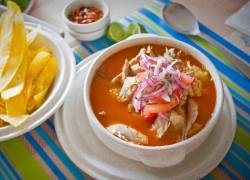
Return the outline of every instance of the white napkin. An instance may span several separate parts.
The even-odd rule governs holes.
[[[225,23],[230,26],[243,33],[249,36],[250,36],[250,1],[243,6],[235,13],[230,16],[226,21]]]

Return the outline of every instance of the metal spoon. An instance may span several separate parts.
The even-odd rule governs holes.
[[[188,35],[199,36],[211,43],[214,47],[221,51],[231,60],[230,62],[242,73],[248,78],[250,78],[250,64],[249,64],[242,60],[237,55],[225,48],[219,44],[214,40],[205,34],[201,33],[198,22],[197,18],[193,15],[191,11],[184,6],[180,4],[176,3],[171,3],[169,4],[164,6],[163,11],[163,17],[166,23],[169,25],[178,32],[184,34]]]

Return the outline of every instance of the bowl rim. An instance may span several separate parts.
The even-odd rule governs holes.
[[[68,27],[67,26],[67,30],[70,32],[68,33],[71,33],[76,36],[86,36],[96,34],[103,32],[105,33],[106,29],[107,29],[108,25],[106,25],[102,28],[91,32],[78,32],[74,31]]]
[[[99,130],[103,133],[107,135],[113,142],[124,145],[129,148],[136,149],[152,151],[157,150],[172,150],[188,144],[197,140],[202,136],[206,134],[210,128],[210,132],[214,127],[218,119],[219,114],[223,104],[223,89],[222,82],[218,73],[215,67],[209,59],[200,51],[194,47],[186,43],[169,37],[156,36],[152,36],[148,35],[150,36],[137,37],[125,40],[111,46],[101,53],[92,63],[89,69],[84,83],[84,87],[82,95],[87,114],[92,117],[88,117],[88,121],[91,121],[90,124],[95,123],[98,129],[93,131]],[[105,127],[101,124],[96,116],[93,111],[90,99],[90,90],[93,79],[95,72],[101,65],[107,58],[116,53],[126,48],[138,45],[142,45],[143,43],[138,43],[131,45],[126,44],[132,43],[136,39],[144,39],[146,42],[145,37],[149,41],[150,39],[155,41],[157,43],[151,43],[152,44],[161,44],[156,41],[158,40],[167,42],[163,45],[168,45],[167,43],[179,44],[181,46],[186,48],[192,56],[197,57],[193,54],[195,54],[203,59],[196,59],[206,67],[212,77],[214,81],[216,93],[216,99],[215,106],[210,118],[206,124],[198,133],[187,139],[183,141],[168,145],[156,146],[147,146],[135,144],[128,142],[122,140],[116,137],[107,131]],[[110,53],[110,49],[117,47],[120,49],[111,53],[111,55],[107,55],[107,57],[103,58],[106,54]],[[96,65],[99,61],[101,57],[101,61],[98,66]],[[125,48],[120,47],[125,44]],[[205,65],[202,61],[206,61]],[[145,44],[151,44],[149,43],[144,43]]]
[[[45,107],[45,102],[48,106],[50,101],[52,108],[47,110],[46,114],[42,116],[39,116],[34,122],[30,123],[27,127],[23,128],[22,127],[23,124],[17,127],[14,127],[9,124],[0,128],[0,132],[5,131],[12,131],[11,133],[1,136],[0,137],[0,142],[3,141],[19,136],[33,129],[49,118],[60,106],[65,98],[71,86],[73,79],[75,75],[75,61],[73,64],[73,60],[65,60],[65,53],[68,53],[67,57],[70,58],[69,57],[74,59],[74,56],[70,49],[68,51],[69,46],[65,43],[59,47],[57,44],[61,44],[63,40],[58,34],[51,30],[46,27],[42,26],[39,32],[41,36],[44,36],[56,46],[56,48],[61,55],[60,55],[63,59],[61,60],[62,64],[62,66],[66,70],[68,74],[66,76],[64,75],[65,71],[61,72],[61,82],[63,82],[64,78],[68,76],[68,82],[63,84],[64,83],[58,84],[57,91],[61,91],[61,96],[59,97],[56,96],[57,93],[58,92],[54,91],[54,97],[51,97],[51,91],[50,93],[44,102],[40,107],[30,114],[28,118],[24,123],[25,123],[30,120],[34,119],[34,117],[39,111],[44,110],[45,110],[46,105]],[[26,29],[32,29],[37,28],[38,24],[28,22],[27,25],[25,21],[25,25]],[[65,52],[62,50],[62,46],[66,47]],[[53,101],[54,98],[57,98],[57,101]],[[62,85],[64,85],[64,89],[62,91]],[[59,78],[60,76],[58,76],[58,80],[60,80]],[[70,65],[68,66],[66,68],[66,65]],[[61,43],[58,42],[61,41]]]
[[[106,19],[109,18],[110,9],[108,4],[104,1],[99,0],[95,0],[92,2],[96,4],[97,2],[100,3],[101,7],[101,9],[103,12],[103,16],[99,19],[96,21],[89,23],[85,24],[81,24],[75,23],[69,20],[66,14],[66,11],[69,10],[72,5],[78,2],[83,2],[84,4],[84,0],[76,0],[72,1],[66,4],[62,11],[62,15],[63,19],[66,23],[72,25],[70,26],[83,27],[94,26],[102,22]]]

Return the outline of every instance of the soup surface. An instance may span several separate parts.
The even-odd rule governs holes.
[[[132,142],[138,144],[142,144],[148,146],[157,146],[173,144],[192,136],[201,130],[210,118],[215,105],[216,95],[214,83],[209,74],[199,61],[190,55],[183,52],[175,48],[169,47],[162,45],[146,45],[144,46],[136,46],[127,48],[117,53],[112,55],[108,58],[105,61],[97,71],[91,86],[91,99],[92,107],[96,116],[103,126],[108,129],[111,125],[120,124],[125,125],[129,128],[132,128],[132,135],[135,130],[139,135],[147,137],[146,144],[144,141],[140,142]],[[172,56],[178,56],[176,62],[180,61],[184,64],[189,64],[198,68],[201,72],[205,72],[206,77],[199,81],[202,83],[201,94],[197,96],[194,95],[188,96],[182,105],[179,104],[174,106],[172,110],[182,115],[184,120],[183,122],[177,119],[171,119],[169,112],[158,112],[158,115],[165,113],[168,123],[167,125],[165,124],[158,129],[156,122],[158,116],[155,114],[143,114],[146,108],[136,111],[131,102],[118,100],[117,96],[122,87],[122,83],[112,81],[113,78],[117,76],[117,74],[121,73],[123,67],[126,59],[130,60],[135,57],[142,48],[149,49],[150,46],[154,56],[161,56],[169,50],[172,52]],[[196,116],[195,121],[190,124],[187,121],[188,101],[190,98],[198,107],[198,112]],[[129,141],[127,138],[121,135],[122,131],[117,134],[113,134],[124,140]],[[192,83],[189,87],[195,83],[194,77]],[[188,129],[185,138],[184,131]],[[120,127],[114,129],[118,131]],[[190,129],[186,127],[190,125]],[[113,128],[111,132],[115,132]],[[165,131],[162,134],[161,130]]]

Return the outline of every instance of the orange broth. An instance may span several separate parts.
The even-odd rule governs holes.
[[[155,132],[151,130],[152,123],[143,118],[139,113],[133,112],[128,112],[128,104],[117,101],[116,97],[109,92],[110,89],[121,88],[119,84],[113,83],[111,81],[113,77],[120,73],[126,58],[129,60],[137,55],[140,49],[147,46],[147,45],[143,46],[136,46],[127,48],[116,53],[107,58],[104,62],[99,69],[103,72],[111,75],[111,78],[104,79],[96,74],[94,77],[91,87],[91,99],[92,107],[96,116],[103,126],[107,127],[113,124],[120,123],[125,124],[131,127],[136,129],[144,134],[148,136],[149,141],[148,146],[156,146],[167,145],[176,143],[178,139],[181,135],[181,132],[176,131],[171,125],[168,130],[162,138],[160,139],[157,138]],[[203,127],[210,118],[214,108],[216,99],[216,95],[214,83],[211,79],[210,81],[203,82],[203,93],[201,97],[194,99],[198,105],[198,109],[199,113],[196,122],[202,125]],[[182,53],[181,59],[185,61],[190,61],[190,63],[198,66],[203,69],[204,69],[203,65],[193,57],[191,55]],[[163,55],[165,51],[165,45],[152,45],[154,51],[156,55]],[[101,116],[98,114],[101,110],[106,112],[106,116]]]

